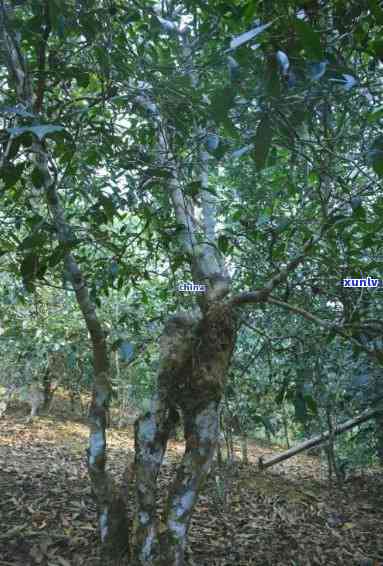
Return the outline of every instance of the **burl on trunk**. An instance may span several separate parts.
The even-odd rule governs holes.
[[[184,562],[184,553],[191,516],[200,490],[211,466],[218,437],[218,405],[221,398],[227,369],[234,346],[236,331],[236,322],[231,308],[223,303],[213,303],[200,319],[184,314],[175,315],[167,323],[160,343],[162,359],[158,379],[158,389],[149,411],[137,420],[135,430],[136,453],[134,469],[136,492],[136,510],[133,531],[132,558],[134,564],[141,565],[181,566]],[[157,518],[156,509],[157,479],[172,426],[173,416],[177,410],[182,412],[186,445],[185,452],[174,481],[170,488],[163,516]]]

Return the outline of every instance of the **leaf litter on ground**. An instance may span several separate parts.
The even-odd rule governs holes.
[[[260,446],[251,441],[249,448],[249,464],[214,466],[201,495],[191,522],[186,562],[190,566],[282,566],[383,565],[383,480],[381,470],[371,470],[352,477],[343,487],[329,486],[322,476],[319,460],[302,454],[261,473],[256,465],[260,456],[266,459],[280,451],[276,448]],[[28,424],[19,411],[4,415],[0,422],[0,524],[0,566],[101,566],[95,508],[88,479],[85,457],[88,429],[84,418],[74,419],[67,415],[45,415]],[[108,433],[108,470],[117,481],[121,480],[127,460],[133,460],[134,452],[133,432],[131,427],[124,430],[111,429]],[[184,443],[171,440],[159,479],[159,508],[163,507],[167,488],[175,475],[176,468],[182,457]]]

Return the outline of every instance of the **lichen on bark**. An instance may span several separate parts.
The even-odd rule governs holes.
[[[230,307],[222,303],[212,303],[201,318],[182,313],[173,316],[166,325],[160,341],[161,359],[158,381],[158,388],[151,411],[138,420],[136,428],[136,460],[138,515],[135,539],[137,564],[155,564],[181,566],[184,562],[184,553],[191,516],[201,488],[209,472],[216,446],[218,435],[218,406],[222,395],[227,369],[233,349],[236,333],[236,319]],[[170,488],[165,510],[160,523],[162,527],[159,531],[156,513],[156,486],[158,474],[166,448],[174,412],[179,410],[183,415],[185,442],[185,452],[174,481]]]

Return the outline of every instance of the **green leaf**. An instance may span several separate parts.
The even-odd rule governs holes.
[[[271,145],[273,133],[272,130],[271,123],[267,115],[264,115],[259,124],[256,132],[255,137],[254,144],[255,142],[254,156],[256,167],[258,171],[262,170],[266,165],[267,160],[269,153]]]
[[[203,190],[210,193],[215,196],[218,196],[217,190],[214,187],[210,186],[206,186],[208,187],[204,187]]]
[[[308,115],[307,111],[303,108],[296,108],[291,114],[289,120],[292,126],[297,127],[298,127],[303,124],[306,120],[308,116]]]
[[[107,50],[104,48],[100,46],[95,48],[95,54],[98,62],[102,71],[107,75],[109,74],[110,68],[110,61]]]
[[[101,195],[99,200],[101,204],[108,219],[108,220],[112,220],[113,217],[116,211],[115,208],[114,203],[111,197],[108,197],[104,195]]]
[[[144,304],[149,304],[149,299],[147,293],[143,290],[141,290],[141,299]]]
[[[60,263],[63,259],[65,255],[66,251],[63,247],[57,247],[49,257],[48,259],[48,263],[50,267],[54,267]]]
[[[175,256],[171,266],[172,267],[172,271],[175,272],[177,269],[185,264],[185,257],[181,254],[179,254]]]
[[[379,25],[383,25],[383,11],[381,7],[381,3],[377,0],[368,0],[368,5],[371,12],[374,16],[376,20],[376,21]]]
[[[245,7],[244,11],[244,15],[243,20],[244,18],[245,23],[251,23],[254,19],[255,15],[257,12],[257,6],[254,1],[250,1]]]
[[[370,43],[370,45],[372,50],[375,56],[381,60],[383,60],[383,39],[378,39]]]
[[[310,395],[305,395],[304,399],[307,406],[307,407],[312,414],[316,415],[318,412],[318,408],[316,400]]]
[[[89,84],[90,80],[90,74],[88,73],[83,71],[79,71],[76,75],[76,81],[79,87],[83,88],[87,88]]]
[[[256,27],[232,39],[230,43],[230,48],[235,49],[253,39],[262,32],[272,25],[270,21],[269,23],[262,25]]]
[[[367,121],[371,124],[375,123],[382,119],[383,117],[383,106],[381,106],[368,114]]]
[[[72,158],[75,152],[76,148],[74,141],[70,135],[65,131],[65,137],[61,136],[61,139],[57,140],[56,138],[57,134],[52,134],[52,139],[55,139],[56,144],[55,151],[55,155],[64,161],[69,162]]]
[[[0,178],[4,183],[6,189],[13,187],[21,177],[26,163],[20,163],[16,165],[10,164],[2,168],[0,172]]]
[[[38,169],[40,168],[35,167],[33,171],[32,170],[31,179],[33,184],[36,188],[40,188],[43,186],[44,182],[44,177],[43,173]]]
[[[239,138],[239,134],[232,121],[227,117],[222,120],[222,125],[227,135],[233,138]],[[214,153],[215,157],[219,158],[223,156],[226,151],[225,145],[222,143]]]
[[[235,221],[239,221],[241,218],[243,214],[243,212],[242,210],[239,210],[235,211],[232,217],[232,220]]]
[[[226,235],[223,235],[223,234],[218,237],[218,247],[220,251],[224,254],[226,253],[229,247],[230,242]]]
[[[352,215],[356,220],[364,222],[366,219],[366,211],[363,207],[361,203],[360,205],[356,207],[353,209],[353,213]]]
[[[319,176],[317,171],[313,170],[312,169],[309,173],[308,178],[309,183],[312,184],[316,184],[319,180]]]
[[[212,102],[210,108],[211,113],[213,118],[218,124],[222,122],[227,119],[227,115],[234,102],[235,94],[235,90],[231,87],[226,87],[217,90],[212,98]]]
[[[41,246],[43,245],[45,241],[45,237],[44,233],[40,232],[38,232],[38,233],[30,235],[23,240],[20,245],[20,249],[36,248]]]
[[[286,246],[284,242],[280,242],[280,243],[274,246],[273,248],[272,255],[272,259],[276,261],[282,260],[285,256],[286,254]]]
[[[172,171],[170,169],[157,167],[158,168],[149,168],[145,171],[154,177],[164,178],[167,179],[172,177],[173,175]]]
[[[35,253],[28,253],[23,259],[20,266],[20,271],[23,279],[26,280],[33,278],[37,268],[38,259]]]
[[[12,247],[6,247],[8,248],[1,247],[0,250],[0,257],[4,256],[5,255],[13,252],[14,250],[14,248]]]
[[[383,177],[383,135],[379,135],[374,141],[368,153],[368,158],[372,165],[373,169],[378,176]]]
[[[11,138],[15,138],[20,136],[26,133],[31,133],[35,136],[41,141],[47,136],[57,132],[61,132],[65,131],[63,126],[51,124],[46,125],[28,126],[23,127],[9,128],[6,130],[11,134]]]
[[[311,26],[311,25],[304,21],[299,19],[296,19],[293,24],[296,31],[301,42],[302,46],[305,50],[308,56],[312,57],[319,60],[323,59],[324,57],[319,35]]]

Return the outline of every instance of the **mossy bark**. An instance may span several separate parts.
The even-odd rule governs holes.
[[[186,315],[173,317],[166,326],[161,341],[162,360],[158,380],[158,390],[153,399],[151,410],[138,420],[136,427],[136,458],[135,462],[137,507],[133,539],[135,566],[182,566],[191,516],[200,491],[211,467],[217,443],[219,426],[218,409],[236,336],[236,323],[231,309],[224,304],[214,303],[204,314],[202,320],[194,320]],[[184,455],[170,490],[162,518],[156,517],[157,478],[177,409],[182,413],[186,445]]]

